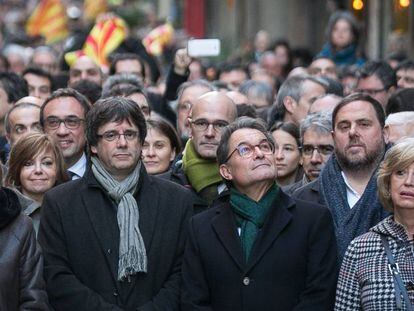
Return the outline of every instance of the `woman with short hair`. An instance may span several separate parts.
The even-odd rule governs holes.
[[[42,203],[45,192],[58,184],[68,180],[65,170],[63,158],[58,147],[49,135],[38,133],[33,133],[20,138],[16,143],[11,150],[9,158],[9,166],[5,181],[6,186],[14,190],[18,197],[23,213],[31,217],[33,221],[36,232],[38,231],[40,216],[40,207]]]
[[[414,232],[414,139],[410,138],[399,142],[386,153],[385,158],[380,167],[377,180],[379,198],[385,209],[393,213],[375,226],[367,233],[353,240],[349,246],[342,264],[337,287],[335,310],[413,310],[414,300],[414,244],[413,240]]]

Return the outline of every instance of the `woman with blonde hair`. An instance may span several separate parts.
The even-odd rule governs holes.
[[[40,219],[40,207],[42,203],[44,193],[56,185],[68,180],[68,178],[65,172],[64,163],[61,153],[59,149],[50,136],[40,133],[33,133],[20,138],[16,143],[11,150],[9,158],[9,168],[5,180],[5,185],[14,190],[18,196],[20,204],[22,207],[22,212],[32,218],[37,233]]]
[[[367,233],[353,240],[349,246],[344,258],[341,268],[337,286],[335,310],[413,310],[414,300],[414,245],[413,241],[414,231],[414,139],[410,138],[401,141],[388,150],[378,172],[377,182],[379,198],[384,208],[393,213],[375,226]]]

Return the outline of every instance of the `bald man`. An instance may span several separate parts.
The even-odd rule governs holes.
[[[181,157],[172,167],[170,171],[165,174],[161,175],[161,177],[171,180],[193,190],[196,203],[195,208],[195,212],[199,212],[207,208],[208,206],[226,187],[220,176],[218,168],[216,154],[218,145],[220,141],[223,128],[235,120],[237,116],[236,104],[225,94],[221,92],[213,91],[200,96],[194,103],[191,109],[188,120],[190,125],[190,139],[188,140]]]

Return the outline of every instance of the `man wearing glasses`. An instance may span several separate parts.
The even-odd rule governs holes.
[[[301,123],[300,129],[302,166],[304,171],[304,176],[301,180],[291,185],[284,187],[283,189],[286,193],[291,194],[296,190],[314,180],[318,178],[323,168],[334,150],[334,145],[331,132],[332,128],[331,114],[327,113],[315,113],[313,114],[309,114]]]
[[[355,92],[361,92],[372,97],[380,102],[385,111],[389,98],[395,90],[397,86],[397,81],[396,74],[392,68],[387,62],[383,61],[368,61],[361,67],[357,73],[358,79],[357,86]]]
[[[217,156],[221,174],[228,184],[230,190],[214,202],[210,209],[193,217],[190,221],[189,232],[182,268],[183,281],[182,310],[333,310],[337,273],[337,253],[332,220],[329,210],[319,205],[302,201],[295,201],[280,190],[275,182],[276,172],[274,157],[274,143],[263,122],[256,119],[241,117],[223,130]]]
[[[174,164],[171,170],[161,176],[186,187],[193,190],[194,198],[196,202],[195,209],[195,213],[203,210],[217,198],[220,193],[226,189],[219,172],[216,154],[221,135],[223,128],[235,120],[237,116],[237,110],[233,101],[226,95],[216,91],[212,91],[200,96],[194,103],[191,109],[188,120],[191,133],[182,154],[182,158]]]
[[[72,180],[80,178],[84,175],[86,168],[87,160],[85,152],[86,141],[85,132],[85,118],[91,106],[87,99],[82,94],[72,89],[69,88],[65,89],[60,89],[54,92],[46,100],[41,108],[40,121],[45,133],[51,135],[55,140],[63,154],[67,171]]]
[[[147,130],[145,120],[141,110],[132,100],[120,96],[99,100],[87,114],[87,137],[91,158],[90,167],[83,178],[56,187],[44,197],[39,237],[45,260],[44,276],[47,284],[49,300],[55,310],[179,310],[182,254],[184,250],[185,230],[192,211],[192,203],[189,191],[180,186],[147,174],[141,159],[141,153]]]

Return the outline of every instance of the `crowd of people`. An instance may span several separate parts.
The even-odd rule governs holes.
[[[108,58],[109,68],[102,68],[91,56],[81,55],[69,64],[62,60],[63,54],[46,45],[34,46],[27,64],[17,53],[3,53],[0,58],[0,159],[0,310],[378,310],[414,310],[414,101],[414,60],[392,57],[382,60],[367,60],[362,52],[357,24],[350,12],[338,11],[332,15],[327,28],[327,43],[309,63],[293,54],[287,41],[279,40],[271,44],[268,32],[258,31],[253,51],[217,66],[189,56],[185,48],[178,48],[165,72],[139,41],[129,37]]]

